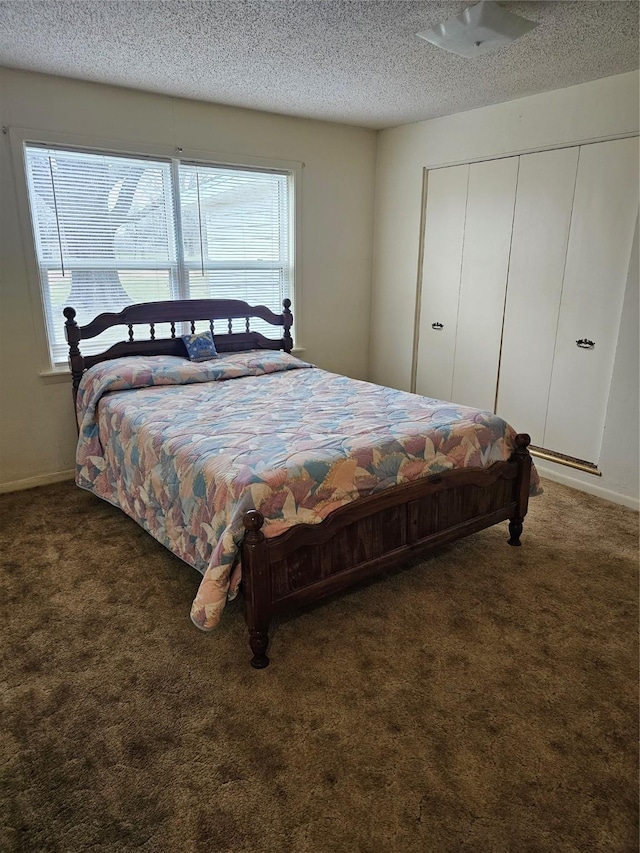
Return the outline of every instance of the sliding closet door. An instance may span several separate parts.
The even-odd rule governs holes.
[[[428,173],[419,337],[416,378],[416,390],[419,394],[445,400],[451,400],[456,332],[469,165],[433,170]]]
[[[502,325],[519,158],[513,157],[470,165],[460,292],[452,393],[452,399],[457,403],[494,412],[502,329]]]
[[[598,462],[623,301],[638,207],[638,139],[634,138],[582,146],[580,150],[576,187],[559,319],[544,441],[545,448],[593,463]]]
[[[579,151],[576,147],[521,156],[511,248],[499,381],[497,413],[517,429],[530,434],[534,445],[542,446],[553,363],[556,335]]]

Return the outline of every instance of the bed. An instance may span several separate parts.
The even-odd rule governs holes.
[[[519,546],[530,493],[536,491],[538,479],[528,451],[529,439],[490,414],[330,374],[292,356],[290,300],[284,300],[282,314],[236,300],[188,300],[134,304],[116,314],[106,313],[79,327],[73,307],[63,310],[79,435],[76,482],[124,510],[165,546],[204,575],[190,615],[198,628],[209,629],[216,626],[227,598],[241,589],[254,669],[268,666],[269,623],[276,614],[333,595],[443,544],[508,520],[510,545]],[[215,340],[218,358],[195,364],[189,360],[180,332],[194,330],[205,320]],[[123,339],[99,354],[82,355],[80,343],[121,325]],[[277,340],[251,328],[258,321],[283,329]]]

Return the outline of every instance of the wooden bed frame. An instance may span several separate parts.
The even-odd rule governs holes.
[[[390,488],[339,508],[318,525],[300,524],[273,538],[265,538],[262,528],[265,518],[256,510],[247,511],[243,520],[246,532],[241,546],[242,582],[253,668],[268,667],[269,624],[273,616],[292,607],[312,603],[350,587],[408,559],[508,519],[511,545],[518,546],[528,505],[531,465],[528,434],[518,434],[511,458],[485,468],[458,469]],[[64,308],[74,399],[84,370],[100,361],[130,355],[186,355],[179,324],[194,331],[196,321],[209,321],[219,353],[254,349],[292,349],[290,299],[283,300],[284,312],[278,316],[263,306],[254,307],[237,300],[189,300],[145,303],[130,306],[117,314],[101,314],[86,326],[77,326],[74,308]],[[117,325],[128,326],[128,339],[97,355],[82,356],[78,343]],[[283,328],[283,338],[273,341],[249,328],[252,317]],[[155,326],[160,323],[170,323],[171,338],[155,339]],[[149,338],[137,340],[135,327],[142,324],[149,328]],[[215,322],[224,320],[225,332],[219,335]],[[242,321],[242,331],[233,331],[233,321]]]

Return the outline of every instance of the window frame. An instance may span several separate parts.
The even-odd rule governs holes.
[[[26,146],[30,144],[54,148],[58,147],[89,153],[121,155],[142,158],[155,158],[168,160],[177,167],[174,161],[211,166],[246,168],[261,171],[287,172],[289,176],[289,193],[290,217],[289,228],[291,301],[298,329],[302,287],[301,264],[301,214],[302,162],[242,155],[235,155],[178,146],[147,144],[143,142],[130,143],[99,137],[74,135],[16,127],[8,128],[15,180],[20,224],[32,310],[39,374],[45,382],[67,381],[70,374],[68,365],[52,362],[49,349],[49,333],[46,307],[40,279],[40,273],[29,201]],[[297,351],[303,349],[298,341]]]

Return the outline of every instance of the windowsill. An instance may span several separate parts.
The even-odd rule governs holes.
[[[45,384],[56,384],[70,381],[71,377],[71,371],[67,368],[60,368],[40,372],[39,375]]]
[[[59,367],[61,368],[40,371],[39,375],[45,385],[65,383],[71,380],[71,373],[68,367]],[[307,348],[301,347],[294,347],[292,350],[292,354],[301,354],[305,352]]]

